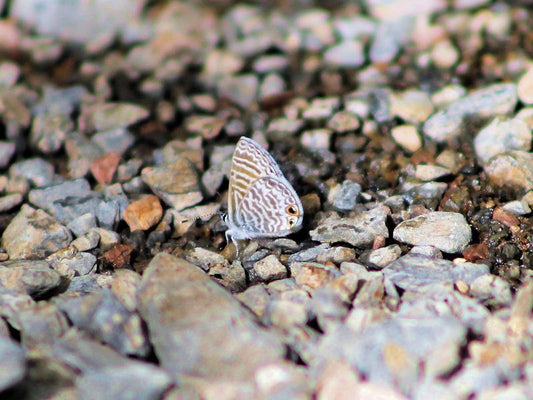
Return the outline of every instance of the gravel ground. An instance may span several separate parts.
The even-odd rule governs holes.
[[[533,5],[531,1],[439,0],[282,1],[275,2],[104,0],[0,0],[0,397],[4,399],[308,399],[525,400],[533,398]],[[302,229],[288,237],[246,241],[239,253],[227,242],[221,213],[227,209],[228,178],[234,146],[244,135],[267,147],[302,200],[305,215]]]

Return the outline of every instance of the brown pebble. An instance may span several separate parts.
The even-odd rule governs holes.
[[[131,259],[131,254],[133,251],[133,247],[129,245],[125,244],[117,244],[112,247],[106,252],[102,256],[103,261],[111,265],[115,268],[121,268],[130,263]]]
[[[115,152],[109,152],[111,153],[106,153],[92,163],[90,167],[91,172],[98,183],[111,183],[114,175],[119,163],[121,157],[119,153]]]
[[[124,211],[122,216],[130,228],[131,232],[138,230],[147,230],[156,225],[161,219],[163,214],[163,210],[159,199],[153,195],[149,195],[128,205]]]
[[[490,251],[487,245],[483,243],[473,244],[468,246],[462,253],[463,257],[470,262],[475,262],[483,260],[487,260],[489,257]]]
[[[496,207],[494,210],[493,215],[493,220],[499,221],[500,222],[506,226],[510,228],[515,227],[519,225],[519,221],[517,217],[516,216],[500,207]]]

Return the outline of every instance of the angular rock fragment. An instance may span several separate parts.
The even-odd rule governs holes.
[[[161,365],[176,379],[183,383],[188,383],[205,391],[212,390],[223,382],[232,386],[237,384],[235,398],[250,398],[258,390],[254,386],[255,374],[262,365],[279,362],[283,357],[284,352],[282,344],[274,334],[267,332],[256,324],[250,314],[228,293],[195,266],[184,260],[165,254],[158,254],[151,262],[145,271],[138,294],[139,309],[148,326],[150,337]]]

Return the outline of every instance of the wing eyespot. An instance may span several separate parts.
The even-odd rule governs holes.
[[[298,214],[298,210],[296,206],[294,205],[290,205],[286,207],[286,211],[289,215],[293,216],[297,216]]]

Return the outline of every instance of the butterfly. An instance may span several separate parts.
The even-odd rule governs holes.
[[[302,224],[304,211],[300,199],[291,185],[285,177],[274,159],[265,149],[252,139],[240,137],[233,154],[229,180],[228,203],[228,211],[225,220],[227,226],[226,237],[227,242],[230,237],[238,251],[237,240],[251,239],[265,237],[280,237],[285,236],[300,229]]]

